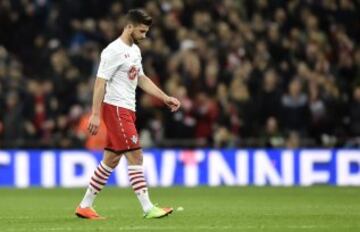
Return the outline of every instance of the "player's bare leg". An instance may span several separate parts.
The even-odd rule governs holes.
[[[143,158],[142,149],[137,150],[125,153],[127,159],[128,165],[128,173],[130,182],[137,197],[143,209],[145,218],[160,218],[169,214],[174,210],[171,208],[161,208],[154,206],[150,200],[147,186],[146,181],[144,176],[143,165]]]
[[[98,215],[92,207],[94,201],[97,195],[102,189],[106,184],[109,177],[118,164],[122,156],[111,151],[105,150],[104,152],[103,159],[97,168],[94,172],[93,176],[91,178],[90,183],[82,201],[81,202],[75,213],[79,217],[89,219],[104,219]]]
[[[113,169],[115,169],[119,163],[122,156],[122,154],[118,154],[107,150],[105,150],[102,161],[108,166]]]

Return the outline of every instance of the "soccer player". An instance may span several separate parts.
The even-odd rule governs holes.
[[[107,144],[104,150],[103,158],[91,178],[90,183],[83,199],[80,204],[76,209],[75,214],[80,217],[90,219],[102,219],[103,217],[96,213],[92,206],[97,195],[105,185],[109,177],[114,169],[118,164],[122,156],[126,157],[128,165],[128,172],[130,183],[143,209],[145,218],[159,218],[169,214],[174,210],[171,208],[161,208],[153,205],[150,199],[142,165],[143,163],[143,156],[138,136],[135,125],[135,93],[137,85],[146,92],[162,100],[170,109],[173,112],[177,111],[180,106],[180,102],[175,98],[167,95],[160,89],[144,74],[141,62],[142,58],[137,42],[145,38],[150,26],[152,22],[152,18],[145,12],[139,9],[133,9],[128,12],[125,19],[125,27],[120,37],[108,45],[101,53],[101,59],[94,87],[92,113],[89,120],[88,129],[90,134],[94,135],[98,132],[101,111],[107,130]]]

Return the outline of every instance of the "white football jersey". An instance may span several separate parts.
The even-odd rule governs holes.
[[[134,43],[131,47],[125,43],[119,38],[118,38],[107,46],[102,52],[100,63],[97,74],[97,77],[107,80],[106,86],[106,90],[104,98],[104,102],[113,105],[121,107],[135,111],[135,92],[139,76],[144,75],[144,74],[141,62],[142,58],[140,48]]]

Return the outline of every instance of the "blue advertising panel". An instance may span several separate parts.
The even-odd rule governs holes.
[[[159,149],[144,150],[144,169],[149,186],[197,186],[201,185],[216,186],[222,185],[235,186],[245,186],[249,185],[260,186],[308,186],[316,184],[321,184],[345,186],[360,186],[360,150],[303,149],[299,150],[234,149],[226,150],[202,149],[197,150]],[[102,157],[102,152],[96,152],[84,150],[0,150],[0,187],[15,187],[19,188],[34,187],[80,187],[87,186],[91,175]],[[125,186],[129,185],[125,158],[115,170],[108,181],[108,185]]]

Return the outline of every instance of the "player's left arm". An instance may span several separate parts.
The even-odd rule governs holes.
[[[165,93],[158,87],[156,86],[150,78],[145,75],[140,75],[138,81],[138,86],[142,89],[147,93],[156,97],[163,101],[171,110],[173,112],[177,111],[179,108],[181,104],[180,104],[179,100],[173,97],[169,96]]]

